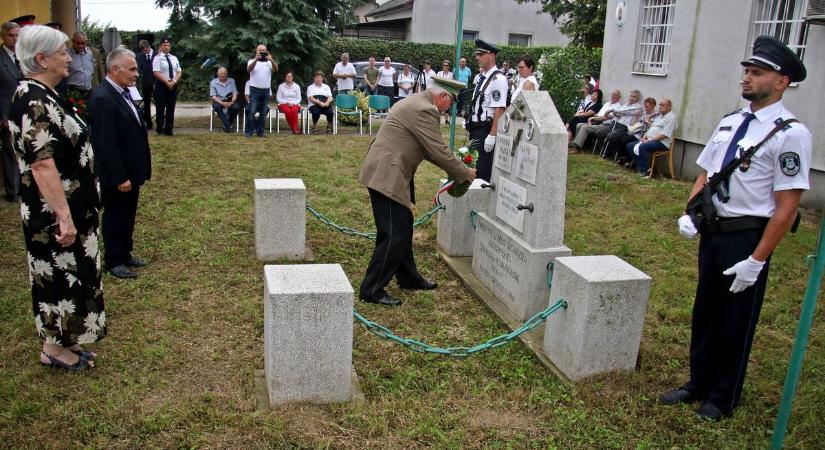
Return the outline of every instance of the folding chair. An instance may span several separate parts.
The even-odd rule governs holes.
[[[386,119],[390,105],[390,99],[388,96],[380,95],[370,95],[368,102],[368,111],[369,133],[371,136],[372,128],[372,121],[373,117],[377,118]],[[379,111],[384,111],[383,113]]]
[[[339,114],[346,115],[358,115],[358,122],[359,134],[362,134],[362,112],[357,105],[357,100],[355,96],[346,94],[338,94],[335,98],[335,104],[333,126],[333,134],[338,134],[338,120]]]
[[[272,115],[273,108],[277,113],[277,107],[274,108],[270,105],[268,105],[267,115],[269,116],[269,132],[271,135],[272,131],[272,122],[273,114]],[[243,112],[243,130],[247,129],[246,128],[246,123],[247,109],[248,108],[244,107]]]
[[[299,119],[300,127],[301,131],[305,134],[305,130],[306,126],[304,122],[305,120],[305,106],[300,105],[299,115]],[[275,112],[276,134],[280,134],[280,118],[281,110],[276,107],[274,108]],[[271,124],[270,126],[270,134],[271,132]]]
[[[671,144],[669,150],[655,151],[651,153],[650,167],[648,171],[648,176],[653,178],[655,171],[655,163],[657,158],[667,155],[668,157],[668,163],[671,179],[675,179],[675,173],[673,163],[673,152],[676,140],[675,134],[671,140]]]
[[[211,114],[210,115],[209,132],[213,131],[213,123],[214,119],[217,115],[217,113],[212,107],[210,103]],[[240,111],[239,113],[236,117],[236,127],[235,125],[236,132],[240,132],[241,131],[239,127],[240,123]]]

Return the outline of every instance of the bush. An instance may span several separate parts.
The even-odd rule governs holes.
[[[542,57],[539,62],[538,69],[541,73],[540,81],[541,89],[549,92],[558,112],[563,120],[569,119],[575,111],[581,98],[582,77],[587,74],[599,76],[602,53],[601,49],[570,45]]]

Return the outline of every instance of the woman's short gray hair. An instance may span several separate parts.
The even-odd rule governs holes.
[[[112,67],[116,65],[123,59],[127,57],[135,60],[135,55],[132,51],[127,48],[122,47],[118,47],[110,52],[106,59],[106,68],[107,72],[111,71]]]
[[[47,70],[36,63],[35,57],[39,53],[48,56],[65,49],[69,40],[68,36],[64,33],[50,27],[39,25],[30,25],[22,28],[19,34],[15,49],[24,76],[28,77],[34,74]]]

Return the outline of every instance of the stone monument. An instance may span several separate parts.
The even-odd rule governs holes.
[[[485,206],[489,195],[489,191],[481,187],[485,182],[477,178],[462,197],[455,198],[446,193],[440,195],[441,201],[445,208],[438,211],[437,238],[437,244],[447,256],[456,257],[472,256],[475,233],[473,211],[479,212]],[[439,186],[447,180],[442,180]]]
[[[264,269],[264,312],[265,366],[266,384],[271,406],[292,402],[328,403],[349,401],[352,396],[352,346],[354,291],[340,265],[334,264],[311,264],[307,265],[267,265]]]
[[[302,180],[298,178],[287,178],[283,179],[255,179],[255,237],[256,257],[263,261],[271,261],[283,258],[295,260],[304,260],[307,254],[305,242],[306,230],[306,189]]]
[[[600,256],[558,257],[554,264],[550,302],[563,298],[567,303],[567,308],[556,312],[548,317],[545,327],[543,347],[546,355],[561,372],[571,380],[576,381],[588,376],[616,370],[631,370],[635,368],[652,279],[615,255]]]
[[[548,306],[547,266],[555,257],[571,255],[571,250],[563,245],[567,163],[567,132],[548,93],[543,91],[527,91],[516,97],[498,122],[494,163],[490,183],[485,186],[492,190],[484,211],[479,212],[474,243],[472,273],[504,304],[517,319],[523,321]]]

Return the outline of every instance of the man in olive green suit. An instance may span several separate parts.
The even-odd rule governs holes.
[[[412,205],[415,201],[413,179],[418,166],[424,158],[445,170],[458,184],[475,179],[476,171],[467,167],[457,159],[445,143],[439,127],[440,114],[449,109],[459,90],[464,87],[465,83],[445,78],[433,77],[434,86],[424,92],[409,96],[392,107],[387,118],[369,149],[358,180],[368,188],[377,230],[376,246],[360,288],[360,298],[367,302],[391,306],[401,305],[401,301],[387,293],[384,289],[394,275],[401,289],[434,289],[438,285],[423,278],[417,271],[412,250],[413,222]]]

